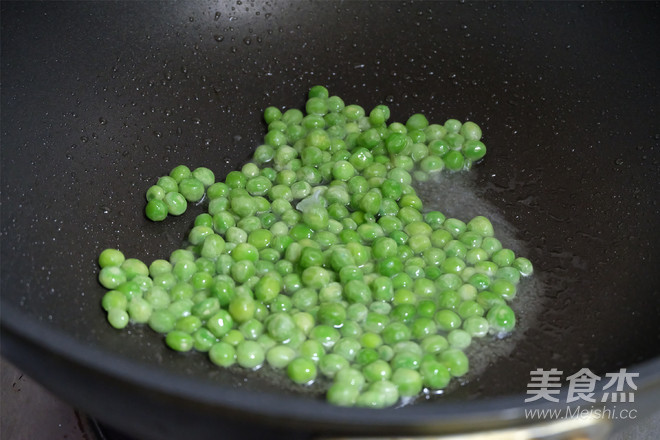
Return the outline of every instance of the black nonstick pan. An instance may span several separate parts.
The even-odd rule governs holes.
[[[659,4],[655,2],[323,2],[243,0],[232,2],[2,2],[1,277],[2,354],[56,394],[101,421],[142,439],[273,438],[442,434],[526,426],[563,421],[525,418],[525,409],[591,407],[586,401],[568,402],[566,378],[584,368],[605,379],[607,373],[634,372],[635,401],[618,406],[633,411],[639,419],[660,406],[659,177]],[[144,218],[144,191],[177,164],[208,167],[220,178],[249,159],[266,130],[260,113],[268,106],[303,108],[308,88],[317,84],[366,109],[386,103],[398,122],[419,111],[438,124],[450,118],[476,121],[482,128],[489,155],[465,176],[454,176],[424,190],[429,203],[455,217],[489,214],[508,245],[534,262],[536,271],[515,300],[520,325],[511,337],[485,344],[475,355],[475,373],[463,384],[426,402],[378,411],[332,407],[316,394],[279,386],[259,375],[217,369],[200,354],[176,355],[151,330],[135,327],[121,333],[108,326],[99,303],[104,291],[96,281],[98,252],[110,246],[148,262],[179,248],[200,206],[158,225]],[[526,403],[532,370],[562,370],[564,388],[557,404],[544,399]],[[633,419],[582,418],[578,432],[607,431]]]

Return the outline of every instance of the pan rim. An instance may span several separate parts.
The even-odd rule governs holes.
[[[252,417],[256,415],[271,419],[318,424],[341,424],[345,426],[362,426],[375,423],[381,427],[402,428],[439,426],[447,422],[492,421],[497,420],[498,424],[524,419],[523,409],[549,408],[558,406],[548,401],[523,404],[525,394],[516,394],[458,402],[454,401],[382,409],[375,411],[370,409],[337,407],[320,400],[297,396],[226,387],[220,384],[209,385],[209,381],[160,370],[124,357],[113,356],[105,350],[82,343],[59,329],[48,328],[47,324],[32,320],[18,309],[0,298],[0,328],[3,333],[9,331],[44,351],[62,358],[74,364],[120,381],[158,393],[213,407],[233,410]],[[660,392],[660,356],[628,367],[641,374],[636,381],[637,392]],[[0,349],[4,356],[8,354],[3,343]],[[568,387],[564,386],[560,395],[567,393]]]

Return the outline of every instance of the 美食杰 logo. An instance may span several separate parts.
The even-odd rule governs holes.
[[[628,405],[635,402],[634,392],[638,389],[633,380],[639,377],[639,373],[628,372],[624,367],[617,372],[606,373],[602,377],[594,373],[589,368],[583,368],[573,374],[564,377],[564,372],[555,368],[548,370],[538,368],[530,372],[530,380],[527,386],[527,398],[523,401],[527,403],[545,401],[567,404],[565,410],[556,408],[546,409],[531,409],[525,412],[527,418],[554,419],[573,417],[590,417],[616,419],[636,419],[636,410]],[[567,391],[563,395],[562,388],[567,384]],[[617,404],[626,404],[624,408],[617,408]],[[579,405],[575,406],[576,401]]]

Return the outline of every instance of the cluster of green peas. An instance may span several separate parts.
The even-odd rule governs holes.
[[[187,247],[173,251],[168,260],[156,260],[149,266],[114,249],[104,249],[99,258],[99,282],[109,290],[101,300],[111,326],[120,329],[131,323],[144,324],[165,335],[165,343],[175,351],[204,351],[217,366],[256,369],[266,365],[284,371],[293,382],[303,385],[324,377],[331,381],[325,397],[334,405],[380,408],[394,405],[401,399],[445,388],[452,378],[465,375],[470,365],[464,351],[475,338],[513,330],[516,316],[508,304],[515,296],[518,282],[533,271],[530,261],[501,246],[488,219],[478,216],[466,223],[433,210],[425,212],[412,184],[446,168],[455,171],[467,169],[486,153],[477,124],[449,119],[444,125],[430,124],[422,114],[412,115],[406,124],[388,123],[390,109],[380,104],[368,114],[359,105],[347,105],[320,85],[310,89],[305,115],[299,110],[268,107],[263,114],[269,130],[250,162],[217,183],[210,169],[178,166],[147,191],[146,217],[157,221],[184,212],[186,204],[208,198],[208,212],[198,215],[188,237]]]

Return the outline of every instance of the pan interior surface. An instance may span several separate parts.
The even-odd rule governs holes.
[[[360,413],[366,422],[390,417],[403,424],[452,405],[469,412],[469,402],[524,395],[531,370],[556,368],[571,374],[584,367],[600,374],[652,360],[659,355],[658,198],[659,101],[658,4],[547,2],[462,3],[434,2],[291,2],[264,3],[168,2],[2,2],[2,148],[1,279],[3,327],[48,351],[162,393],[190,397],[184,384],[189,380],[207,387],[207,404],[241,405],[237,396],[273,403],[283,394],[287,403],[275,411],[285,413],[308,406],[326,420],[348,412],[299,395],[299,389],[279,387],[260,375],[214,368],[201,354],[181,355],[166,349],[160,336],[138,325],[119,333],[106,324],[99,302],[104,290],[96,281],[98,253],[109,246],[147,262],[166,257],[181,244],[201,206],[159,225],[143,217],[144,191],[178,164],[210,167],[219,179],[248,160],[266,131],[260,114],[265,107],[302,108],[308,88],[321,83],[334,94],[369,109],[383,102],[391,108],[392,120],[404,122],[414,112],[440,124],[450,118],[476,121],[482,128],[489,155],[464,178],[451,178],[425,190],[443,212],[458,217],[480,214],[487,208],[513,248],[534,261],[536,273],[514,305],[520,308],[521,327],[514,340],[494,342],[505,354],[485,362],[478,376],[427,404],[381,413]]]

